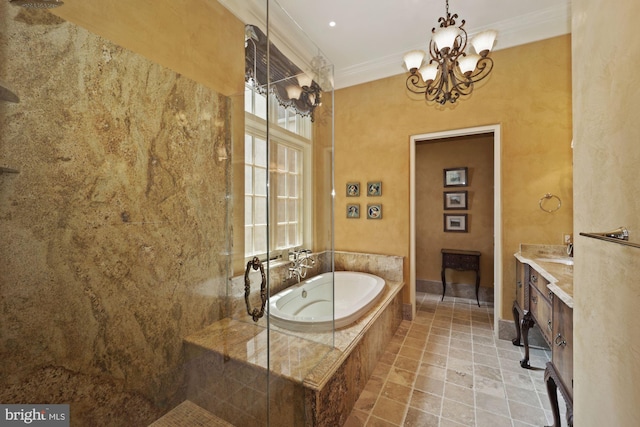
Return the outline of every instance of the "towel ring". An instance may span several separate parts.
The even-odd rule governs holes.
[[[546,193],[539,201],[539,205],[541,209],[542,210],[548,213],[551,213],[556,211],[560,209],[562,203],[559,197],[550,193]],[[543,206],[543,202],[546,200],[553,199],[553,198],[557,199],[558,203],[556,207],[552,209],[545,209]]]

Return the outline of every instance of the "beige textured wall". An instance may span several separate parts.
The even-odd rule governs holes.
[[[462,101],[454,108],[438,108],[410,98],[405,88],[405,74],[336,91],[335,145],[336,155],[336,250],[381,253],[409,257],[409,137],[413,135],[499,123],[502,127],[502,160],[503,304],[501,318],[511,319],[511,307],[515,292],[515,265],[513,256],[521,242],[549,243],[560,244],[562,232],[572,230],[571,97],[571,65],[570,36],[563,36],[493,53],[495,67],[490,79],[478,87],[470,99]],[[345,183],[351,181],[383,180],[384,220],[346,220],[344,213],[348,201],[344,194]],[[556,194],[563,199],[563,209],[553,214],[548,214],[539,210],[538,201],[547,191]],[[405,281],[409,280],[409,262],[405,262]],[[404,292],[405,304],[411,299],[408,286]]]
[[[481,287],[493,288],[493,264],[494,260],[493,247],[493,135],[476,135],[417,143],[416,145],[416,280],[441,281],[441,248],[481,251],[480,264]],[[443,168],[468,167],[468,185],[464,187],[443,187]],[[443,210],[443,195],[444,191],[467,191],[468,210]],[[468,233],[443,232],[443,216],[445,214],[468,214]],[[447,279],[457,283],[475,284],[475,274],[471,272],[456,272],[447,270]]]
[[[170,406],[182,400],[182,338],[223,316],[229,267],[227,256],[229,237],[227,192],[230,184],[230,139],[231,106],[227,97],[44,11],[30,11],[0,2],[0,78],[9,83],[22,100],[16,104],[0,102],[0,165],[18,169],[20,174],[0,174],[0,314],[0,403],[71,403],[72,426],[146,425]]]
[[[142,55],[157,63],[182,74],[230,98],[232,111],[233,163],[233,214],[232,225],[234,230],[244,230],[244,177],[243,173],[244,137],[244,24],[215,0],[138,0],[134,2],[66,0],[63,7],[52,9],[53,13],[134,52]],[[240,275],[244,270],[244,241],[242,233],[233,233],[233,271]]]
[[[141,54],[155,62],[180,73],[215,90],[225,96],[243,93],[244,71],[244,25],[215,0],[161,0],[105,1],[65,0],[64,7],[53,9],[53,13],[134,52]]]
[[[604,8],[598,0],[573,0],[572,7],[574,40],[573,45],[574,88],[573,92],[575,145],[574,154],[575,174],[575,232],[605,231],[624,225],[630,230],[630,241],[640,244],[640,188],[637,177],[640,160],[640,125],[638,118],[640,103],[637,90],[640,80],[637,70],[640,65],[640,30],[636,22],[640,13],[640,3],[636,1],[609,3]],[[640,250],[577,236],[575,250],[574,283],[574,405],[575,425],[587,427],[604,426],[636,426],[640,419],[640,331],[637,327],[638,309],[640,305]]]

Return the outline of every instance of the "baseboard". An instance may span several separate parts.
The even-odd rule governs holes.
[[[447,283],[445,297],[453,297],[466,298],[476,300],[475,288],[475,284],[455,283]],[[416,282],[416,291],[421,292],[442,295],[442,282],[440,281],[417,279]],[[493,288],[488,288],[480,286],[478,293],[478,298],[481,302],[492,303],[494,302]]]

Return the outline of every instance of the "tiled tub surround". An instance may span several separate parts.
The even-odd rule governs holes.
[[[336,269],[346,268],[378,275],[386,279],[386,289],[376,306],[354,324],[332,333],[297,333],[274,327],[268,333],[264,319],[254,324],[244,310],[237,318],[224,319],[188,337],[185,341],[188,374],[187,395],[189,400],[214,414],[239,426],[265,424],[267,411],[266,386],[269,380],[269,413],[271,425],[304,426],[336,426],[344,423],[388,343],[402,320],[402,257],[344,253],[335,253]],[[267,363],[271,372],[267,376]]]
[[[20,103],[0,103],[0,162],[21,172],[0,177],[0,329],[0,403],[70,403],[71,426],[144,425],[183,400],[183,338],[224,317],[228,276],[228,197],[231,162],[219,154],[230,154],[230,100],[208,88],[42,10],[19,9],[4,1],[0,2],[0,79],[7,81],[20,98]]]

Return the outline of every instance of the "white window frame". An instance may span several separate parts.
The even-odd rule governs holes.
[[[278,103],[271,95],[268,99],[270,103],[269,109],[272,119],[269,125],[269,133],[267,137],[267,125],[266,120],[245,110],[245,134],[265,140],[271,145],[268,151],[269,155],[268,162],[269,183],[268,196],[269,204],[268,208],[269,222],[268,226],[269,234],[269,259],[279,258],[288,259],[288,251],[298,247],[312,248],[312,226],[313,190],[312,157],[313,153],[311,140],[281,127],[277,123]],[[275,249],[277,226],[277,195],[273,180],[273,169],[271,165],[271,158],[276,143],[299,149],[302,155],[302,163],[301,210],[299,217],[302,224],[301,230],[302,234],[302,244],[292,247]],[[244,252],[246,261],[257,255],[261,260],[266,258],[267,253],[248,253],[245,247]],[[255,91],[251,100],[256,96]]]

